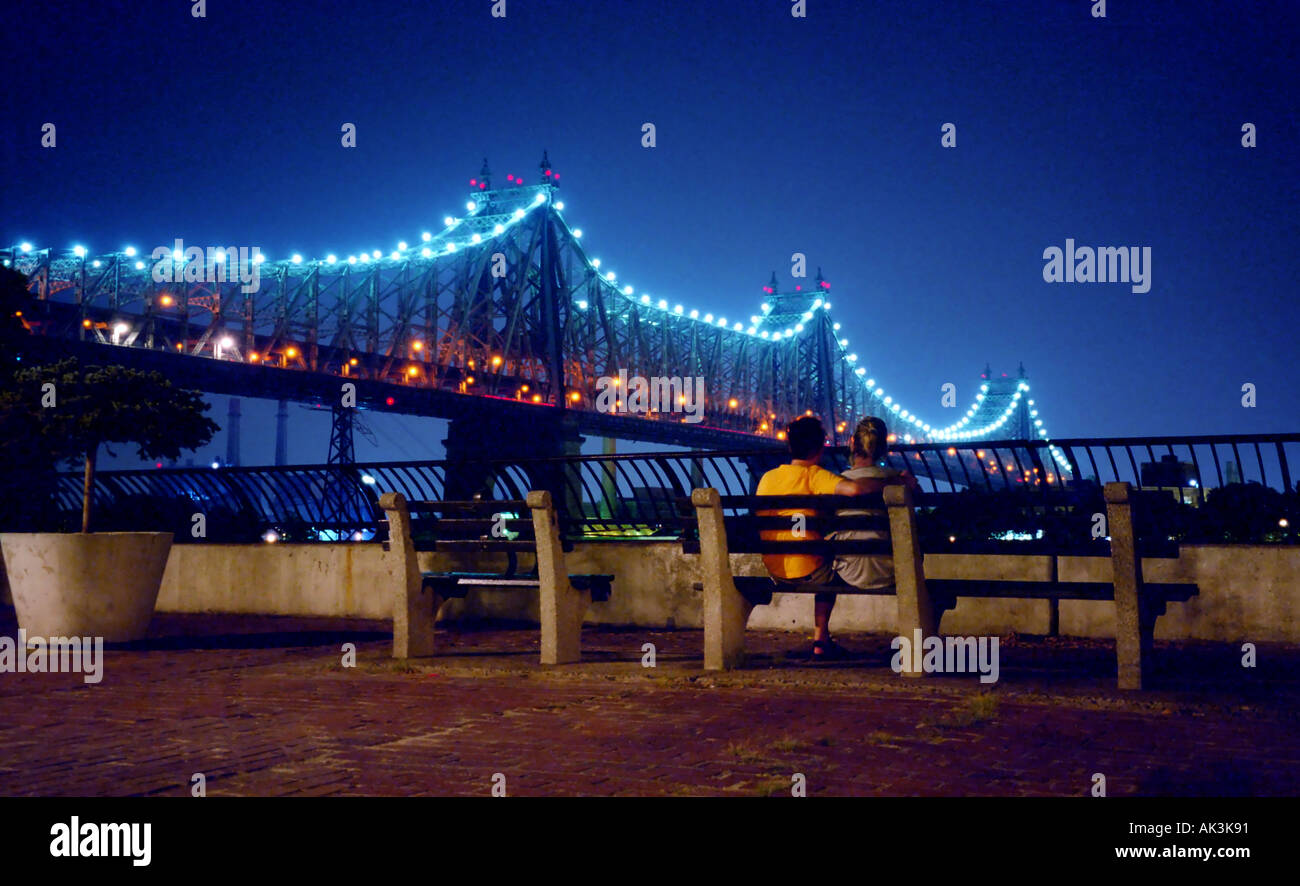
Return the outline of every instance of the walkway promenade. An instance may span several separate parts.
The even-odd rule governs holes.
[[[205,774],[207,795],[489,795],[494,773],[503,773],[509,795],[790,795],[793,773],[804,774],[809,796],[985,795],[1088,796],[1095,772],[1105,774],[1108,795],[1300,796],[1300,648],[1260,646],[1258,668],[1242,669],[1238,648],[1222,644],[1158,643],[1156,690],[1122,695],[1115,687],[1113,649],[1104,641],[1003,637],[1000,682],[983,687],[975,677],[908,680],[891,673],[888,635],[843,635],[838,639],[858,655],[847,663],[811,664],[801,634],[750,632],[751,670],[711,675],[701,671],[700,631],[586,630],[586,663],[546,670],[537,664],[537,630],[531,627],[439,628],[438,640],[447,656],[407,664],[390,660],[391,632],[385,622],[257,617],[156,616],[148,642],[107,652],[102,683],[87,686],[77,674],[0,673],[0,795],[189,795],[193,773]],[[12,609],[0,610],[0,635],[17,636]],[[644,643],[656,644],[657,668],[641,667]],[[356,643],[356,668],[342,667],[342,645]]]

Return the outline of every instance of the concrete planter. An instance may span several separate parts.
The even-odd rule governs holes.
[[[152,616],[172,542],[172,533],[7,533],[0,536],[6,570],[19,624],[31,637],[78,636],[102,637],[105,642],[124,642],[143,638]]]

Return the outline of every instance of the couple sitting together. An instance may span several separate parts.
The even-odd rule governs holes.
[[[756,495],[866,495],[880,492],[885,485],[904,484],[914,489],[918,488],[914,475],[884,467],[888,433],[886,424],[877,417],[864,417],[857,425],[850,444],[852,467],[841,476],[817,465],[826,446],[826,431],[818,419],[805,416],[787,426],[787,441],[792,461],[765,473],[758,483]],[[885,588],[894,583],[892,557],[875,555],[842,555],[829,562],[823,557],[803,553],[763,555],[764,564],[778,586],[803,584],[842,585],[863,589]],[[828,625],[837,594],[828,592],[815,594],[813,658],[817,660],[842,659],[846,652],[830,638]],[[847,530],[831,533],[829,539],[886,540],[887,533],[873,530]],[[762,538],[774,540],[795,540],[794,530],[764,530]],[[759,512],[778,515],[815,514],[807,510],[789,509]],[[874,511],[840,511],[844,515],[878,514]],[[817,533],[807,529],[803,537],[809,539],[821,538]]]

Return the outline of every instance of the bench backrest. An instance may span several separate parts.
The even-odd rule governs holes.
[[[842,554],[890,554],[892,550],[889,536],[890,525],[882,493],[863,496],[807,495],[719,496],[719,504],[723,511],[729,552],[736,553],[791,554],[795,553]],[[845,532],[871,532],[877,538],[827,539],[827,535]]]
[[[400,509],[405,516],[406,528],[415,551],[471,552],[534,552],[536,544],[536,527],[528,502],[524,500],[485,500],[479,499],[460,501],[407,500],[398,493],[389,493],[381,497],[381,507],[385,510],[389,525],[389,545],[393,538],[393,519]],[[561,531],[561,541],[565,551],[573,550],[573,538]],[[561,530],[568,525],[568,521],[559,520]]]

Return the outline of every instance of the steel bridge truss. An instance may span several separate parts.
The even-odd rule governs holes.
[[[779,293],[774,273],[757,314],[734,324],[631,289],[587,255],[558,198],[557,177],[543,158],[540,183],[493,188],[486,162],[469,195],[464,216],[446,218],[444,228],[391,252],[261,262],[256,290],[247,292],[233,263],[240,249],[193,248],[174,256],[165,248],[146,254],[9,250],[5,255],[28,278],[31,293],[60,311],[46,311],[36,331],[51,336],[360,379],[553,405],[564,410],[601,411],[601,378],[703,378],[703,425],[772,438],[794,417],[820,415],[835,443],[846,439],[856,418],[869,413],[889,417],[902,442],[924,439],[923,425],[867,379],[830,316],[829,283],[821,276]],[[634,414],[629,420],[687,421],[678,404],[659,404],[659,411]]]

